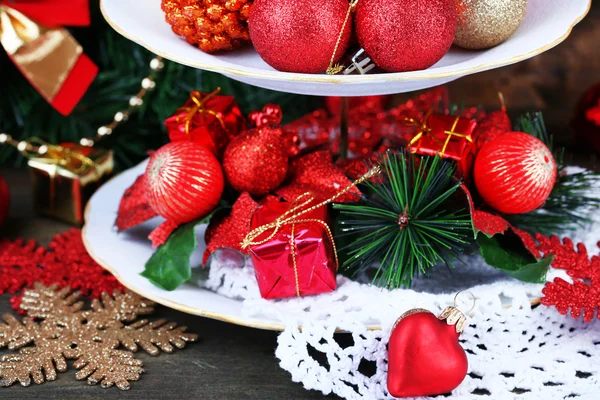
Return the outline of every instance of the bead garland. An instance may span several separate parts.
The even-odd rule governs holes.
[[[133,96],[129,100],[129,104],[127,109],[116,112],[111,123],[98,127],[95,138],[82,138],[79,143],[82,147],[92,147],[99,141],[106,136],[111,135],[114,130],[119,126],[121,122],[125,121],[143,104],[143,100],[146,95],[155,88],[156,84],[155,80],[157,73],[161,71],[164,67],[163,58],[158,56],[151,60],[149,64],[151,71],[149,75],[142,79],[141,84],[141,89]],[[14,139],[8,133],[2,132],[0,135],[0,144],[6,144],[14,147],[25,156],[30,156],[34,154],[41,155],[45,155],[48,151],[51,145],[47,145],[38,140],[23,140],[19,141]]]

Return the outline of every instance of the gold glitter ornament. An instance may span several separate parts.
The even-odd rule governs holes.
[[[116,292],[112,297],[103,292],[102,301],[94,300],[90,310],[82,310],[83,302],[77,301],[80,294],[67,288],[59,289],[57,285],[47,287],[38,282],[34,285],[34,289],[25,291],[21,305],[30,317],[43,320],[37,323],[29,317],[21,323],[13,315],[3,315],[4,323],[0,322],[0,346],[13,350],[20,349],[19,353],[6,355],[0,359],[0,386],[10,386],[18,381],[24,386],[29,386],[32,380],[37,384],[57,379],[57,372],[67,371],[67,359],[75,359],[73,366],[77,369],[76,380],[87,379],[89,384],[100,384],[104,389],[115,385],[122,390],[129,390],[129,381],[137,381],[143,372],[141,361],[133,357],[133,352],[140,347],[151,355],[158,355],[161,350],[170,354],[175,348],[183,348],[185,343],[197,340],[196,334],[185,333],[186,327],[180,327],[162,320],[151,322],[144,320],[135,321],[139,315],[152,313],[154,303],[132,292]],[[120,345],[130,351],[119,350]],[[123,323],[133,322],[130,326]]]
[[[454,44],[460,47],[467,49],[477,50],[490,48],[503,42],[513,35],[523,21],[525,17],[527,5],[527,0],[456,0],[456,4],[458,12],[458,23],[455,37]]]

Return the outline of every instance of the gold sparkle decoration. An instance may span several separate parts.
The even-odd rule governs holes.
[[[456,34],[454,44],[462,48],[476,50],[489,48],[497,45],[507,40],[519,27],[525,17],[527,5],[527,0],[456,0],[458,12],[458,21]]]
[[[59,289],[57,285],[47,287],[37,282],[32,290],[24,291],[21,307],[29,317],[21,321],[9,314],[3,316],[4,322],[0,321],[0,348],[5,347],[19,352],[6,355],[0,359],[0,386],[7,387],[18,381],[24,386],[29,386],[32,381],[37,384],[57,379],[57,372],[67,371],[67,359],[75,360],[73,366],[77,369],[76,380],[87,379],[88,383],[94,385],[100,383],[104,389],[115,385],[122,390],[129,390],[131,381],[137,381],[143,372],[141,361],[133,357],[133,353],[140,347],[151,355],[157,355],[161,352],[172,353],[175,347],[182,349],[186,342],[196,341],[197,335],[184,332],[187,328],[162,320],[151,322],[144,319],[138,320],[138,316],[152,314],[154,303],[132,292],[116,292],[111,296],[103,292],[102,300],[93,300],[89,310],[84,310],[78,292],[73,292],[68,288]]]

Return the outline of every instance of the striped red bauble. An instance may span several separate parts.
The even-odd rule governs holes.
[[[530,212],[542,206],[550,194],[555,184],[557,173],[557,167],[551,151],[542,141],[531,135],[520,132],[509,132],[485,144],[481,149],[476,158],[474,170],[474,178],[477,189],[486,204],[500,212],[508,214],[520,214]]]
[[[185,223],[205,215],[212,211],[219,203],[224,186],[224,179],[222,169],[217,159],[208,149],[193,142],[184,141],[169,143],[158,150],[151,156],[145,172],[147,180],[146,197],[149,204],[159,215],[178,224]]]

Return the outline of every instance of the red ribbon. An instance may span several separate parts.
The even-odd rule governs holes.
[[[0,4],[10,7],[22,13],[31,19],[42,25],[52,28],[64,26],[89,26],[91,22],[90,17],[90,13],[88,0],[46,0],[12,1],[0,0]]]
[[[50,95],[36,83],[36,74],[32,75],[32,71],[27,69],[18,60],[18,53],[13,53],[7,48],[9,57],[44,98],[59,112],[64,115],[68,115],[84,95],[98,73],[98,67],[84,54],[79,50],[79,54],[70,65],[63,69],[62,78],[54,80],[44,77],[46,84],[56,82],[56,90],[52,90]],[[42,27],[59,31],[65,26],[90,26],[90,13],[88,0],[34,0],[22,1],[0,0],[0,6],[17,11],[32,22]],[[35,71],[46,70],[45,66],[63,68],[63,66],[58,67],[55,60],[48,56],[40,57]],[[70,38],[72,46],[80,46],[74,39]],[[30,43],[35,47],[41,41],[37,39],[36,43]],[[63,37],[69,34],[65,30]]]

